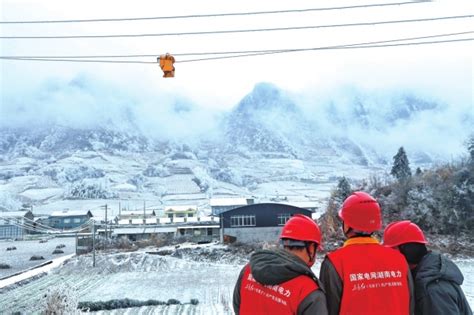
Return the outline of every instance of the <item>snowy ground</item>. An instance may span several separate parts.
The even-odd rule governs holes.
[[[150,299],[161,300],[176,299],[186,304],[192,299],[199,299],[199,305],[154,306],[95,312],[100,314],[232,314],[232,293],[237,276],[247,257],[236,256],[219,245],[200,245],[198,250],[189,250],[184,246],[180,246],[180,251],[167,256],[147,254],[146,251],[156,251],[152,249],[129,253],[101,254],[97,255],[97,266],[93,269],[91,255],[85,255],[71,259],[66,264],[47,275],[22,286],[9,290],[0,291],[0,313],[19,311],[30,313],[37,312],[37,305],[47,289],[64,282],[74,289],[80,301],[103,301],[128,298],[144,301]],[[465,281],[463,288],[470,303],[474,306],[474,259],[464,259],[455,261],[464,273]],[[318,263],[313,269],[318,275],[320,266]],[[173,248],[162,248],[161,250],[173,250]]]
[[[45,243],[39,243],[39,240],[23,241],[0,241],[0,263],[4,263],[10,265],[11,269],[0,269],[0,278],[2,278],[16,273],[23,270],[40,264],[52,259],[73,253],[75,253],[75,238],[71,237],[66,238],[54,238],[50,239]],[[51,254],[59,244],[64,244],[65,248],[61,248],[64,252],[64,254]],[[29,259],[34,255],[39,255],[44,257],[44,260],[30,261]],[[16,250],[8,251],[6,249],[13,246],[17,248]]]

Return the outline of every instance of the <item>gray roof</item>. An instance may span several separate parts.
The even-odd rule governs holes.
[[[163,233],[176,232],[176,227],[144,227],[136,228],[130,227],[132,228],[114,228],[113,233],[113,234],[120,235],[129,234],[127,235],[134,234],[144,234],[159,233]]]
[[[92,217],[92,213],[88,210],[73,210],[75,211],[68,210],[65,210],[61,211],[56,211],[51,213],[50,217],[59,217],[78,216],[84,216],[89,214],[90,213]]]

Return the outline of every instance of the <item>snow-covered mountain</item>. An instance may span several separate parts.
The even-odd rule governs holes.
[[[28,105],[6,105],[3,110],[7,114],[0,124],[0,208],[13,209],[25,202],[48,211],[67,206],[68,201],[101,200],[156,200],[160,203],[197,203],[205,205],[208,197],[220,195],[252,196],[262,200],[278,197],[289,199],[311,200],[323,198],[340,175],[357,178],[365,177],[373,172],[386,170],[399,146],[405,146],[413,164],[427,164],[450,158],[451,154],[438,148],[452,148],[454,142],[462,143],[474,123],[473,114],[462,110],[452,112],[448,105],[419,97],[409,93],[389,93],[376,95],[354,91],[329,98],[315,98],[300,104],[301,99],[269,83],[260,83],[233,108],[215,117],[215,127],[210,128],[189,101],[176,100],[166,114],[168,118],[154,122],[152,115],[143,115],[143,109],[133,101],[121,101],[121,108],[107,116],[106,110],[98,115],[93,113],[95,123],[83,123],[85,115],[78,124],[69,116],[66,122],[60,118],[64,111],[37,120],[22,118],[28,116]],[[179,134],[191,121],[198,136],[170,137],[164,135]],[[75,82],[64,89],[73,89],[75,95],[89,86]],[[443,147],[437,142],[450,140],[449,145]],[[15,124],[7,118],[21,116]]]

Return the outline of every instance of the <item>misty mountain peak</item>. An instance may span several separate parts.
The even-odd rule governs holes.
[[[287,112],[287,111],[296,112],[296,105],[290,100],[280,88],[273,84],[265,82],[262,82],[255,85],[254,89],[247,95],[246,95],[238,105],[236,111],[242,113],[251,113],[255,111],[268,111],[279,110]]]

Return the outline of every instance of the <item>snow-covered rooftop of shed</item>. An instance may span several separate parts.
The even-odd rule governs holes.
[[[243,205],[247,205],[248,203],[246,198],[211,198],[210,201],[210,206],[226,206]]]
[[[197,206],[195,205],[175,205],[173,206],[167,206],[163,209],[166,211],[197,211]]]
[[[63,210],[61,211],[55,211],[51,213],[51,216],[54,217],[58,217],[75,216],[83,216],[88,214],[89,212],[89,210]]]
[[[175,233],[177,229],[176,227],[142,227],[136,228],[131,227],[127,228],[114,228],[113,233],[117,235],[122,234],[136,234],[155,233],[168,233],[172,232]]]

